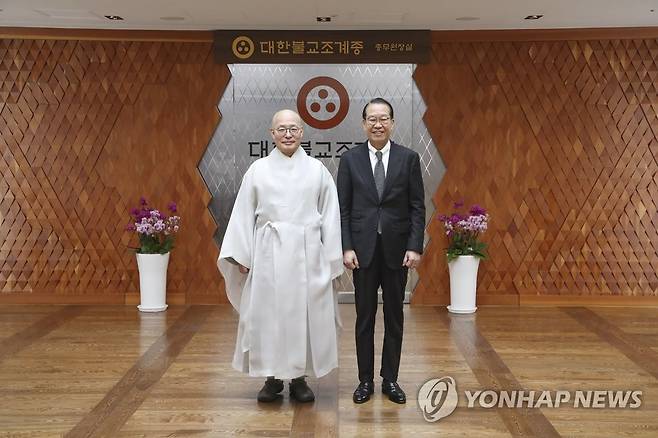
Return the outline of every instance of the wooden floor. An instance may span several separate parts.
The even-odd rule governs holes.
[[[6,306],[0,310],[0,436],[134,437],[231,436],[423,436],[495,437],[499,436],[658,437],[658,308],[629,308],[481,307],[475,315],[450,315],[444,308],[406,307],[405,336],[399,384],[407,391],[408,404],[399,406],[381,396],[377,380],[375,397],[365,405],[354,405],[350,399],[357,381],[353,334],[354,313],[352,305],[340,305],[345,327],[340,338],[340,368],[321,380],[309,379],[317,395],[316,403],[303,405],[291,403],[288,396],[275,404],[259,404],[254,400],[263,380],[243,376],[230,368],[236,328],[236,315],[226,306],[170,307],[165,313],[141,314],[134,307],[66,306]],[[469,408],[461,392],[483,390],[643,390],[642,405],[639,409],[529,408]],[[453,414],[434,423],[426,423],[416,403],[416,392],[426,380],[446,376],[456,379],[460,400]],[[376,353],[381,351],[382,326],[379,312]]]

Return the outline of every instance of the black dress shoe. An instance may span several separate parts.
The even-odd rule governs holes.
[[[382,393],[388,395],[389,400],[399,404],[406,404],[406,396],[404,392],[400,387],[397,382],[391,382],[383,379],[382,384]]]
[[[257,398],[258,402],[272,402],[281,397],[280,392],[284,389],[284,385],[282,380],[273,378],[268,378],[265,383],[263,387],[259,392]]]
[[[314,394],[308,385],[303,377],[291,380],[289,387],[289,391],[290,397],[301,403],[311,402],[315,400]]]
[[[358,386],[354,392],[353,397],[353,402],[359,404],[364,403],[368,401],[370,397],[374,392],[374,383],[371,381],[367,381],[365,382],[361,382]]]

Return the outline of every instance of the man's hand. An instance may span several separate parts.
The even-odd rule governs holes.
[[[343,263],[346,268],[351,270],[360,268],[359,267],[359,263],[357,257],[357,256],[354,250],[346,250],[348,251],[344,251],[343,258]]]
[[[421,256],[418,252],[407,250],[409,251],[406,251],[402,265],[410,269],[414,269],[419,265],[421,257]]]
[[[250,269],[240,264],[238,264],[238,268],[240,273],[243,274],[248,274]]]

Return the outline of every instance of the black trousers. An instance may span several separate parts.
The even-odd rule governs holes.
[[[355,329],[357,358],[360,382],[372,381],[374,376],[374,338],[375,320],[378,304],[378,287],[382,287],[383,297],[384,325],[385,329],[380,376],[389,381],[396,383],[398,376],[403,334],[403,304],[408,272],[407,268],[392,269],[386,265],[382,251],[381,235],[378,235],[373,260],[367,268],[354,269],[353,278],[355,290],[355,302],[357,315]]]

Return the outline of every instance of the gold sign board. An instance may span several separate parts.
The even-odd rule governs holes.
[[[429,63],[430,45],[430,30],[348,31],[281,31],[267,30],[221,31],[214,31],[214,51],[215,61],[219,63],[391,63]]]

